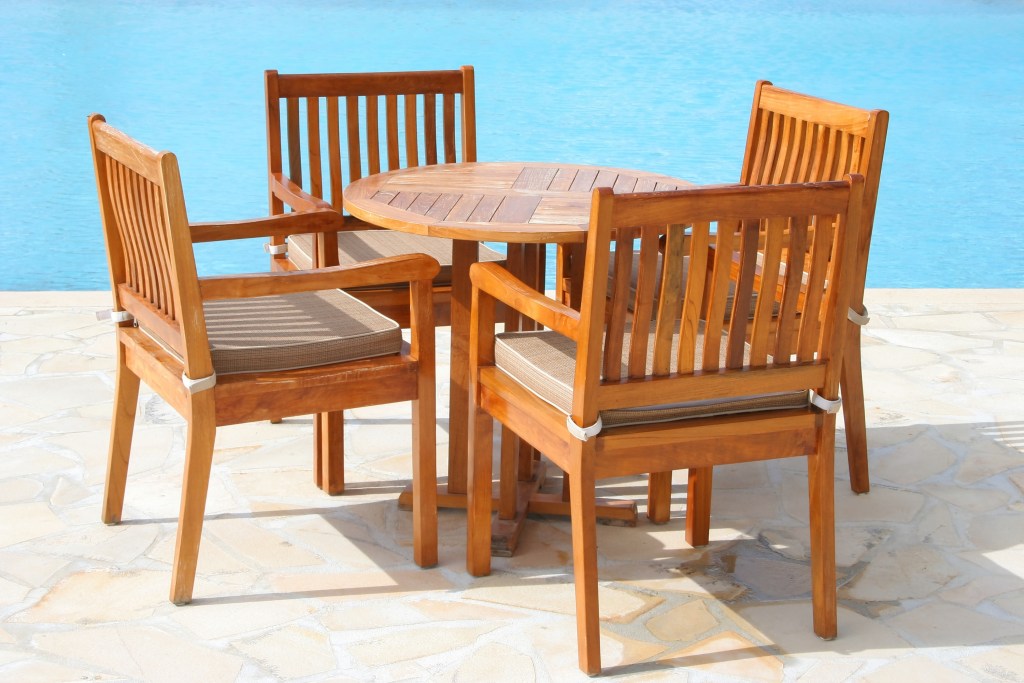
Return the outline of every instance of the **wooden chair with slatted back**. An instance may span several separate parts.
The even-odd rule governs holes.
[[[372,73],[281,74],[273,70],[265,71],[265,83],[270,201],[271,213],[329,207],[344,214],[343,231],[318,235],[296,235],[272,240],[272,270],[289,270],[343,264],[406,253],[426,253],[440,262],[441,271],[434,283],[435,324],[449,325],[451,285],[451,240],[383,230],[346,214],[342,190],[347,184],[366,175],[413,166],[476,160],[475,88],[473,67],[465,66],[458,70]],[[408,287],[397,285],[355,288],[350,293],[406,326],[408,310]],[[479,260],[499,262],[505,257],[481,244]]]
[[[296,272],[198,278],[192,243],[337,230],[341,218],[334,210],[313,210],[251,221],[189,224],[176,159],[172,153],[154,151],[106,124],[103,117],[94,113],[88,122],[113,294],[112,318],[116,322],[117,368],[114,407],[102,518],[109,525],[121,520],[140,379],[186,419],[187,431],[181,503],[171,582],[170,600],[179,604],[191,601],[216,430],[218,426],[314,413],[340,414],[343,409],[408,400],[412,402],[414,515],[414,559],[423,567],[437,563],[434,353],[431,283],[439,268],[435,260],[423,255],[410,255],[361,264]],[[403,281],[410,287],[411,342],[405,343],[399,325],[339,289]],[[339,447],[327,453],[334,489],[342,487],[341,433],[331,435]]]
[[[841,383],[846,442],[851,489],[864,494],[870,489],[868,466],[866,426],[861,360],[861,326],[867,322],[867,312],[863,302],[869,251],[888,122],[888,111],[866,110],[779,88],[766,81],[758,81],[755,89],[740,182],[745,185],[759,185],[837,180],[849,173],[860,173],[865,179],[862,210],[863,226],[858,247],[854,292],[847,329],[848,338]],[[649,484],[648,517],[658,523],[668,522],[672,472],[652,473]]]
[[[709,541],[712,468],[717,465],[795,456],[807,457],[811,536],[811,564],[814,632],[824,639],[836,636],[836,593],[834,539],[834,439],[847,311],[855,288],[863,178],[856,174],[842,181],[811,184],[696,189],[661,193],[615,195],[608,188],[595,189],[587,246],[580,311],[540,295],[495,264],[472,266],[471,390],[472,402],[467,571],[476,577],[490,573],[493,453],[492,432],[495,419],[538,448],[567,474],[569,482],[580,668],[588,674],[600,673],[598,594],[598,536],[595,523],[596,479],[685,468],[702,476],[690,478],[685,535],[693,546]],[[540,331],[495,333],[495,301],[501,301],[544,326]],[[632,250],[636,238],[641,243],[635,278],[632,258],[617,263],[611,285],[606,274],[612,253]],[[720,241],[713,262],[704,259],[713,231]],[[742,278],[732,283],[732,254],[738,253]],[[748,336],[746,312],[756,296],[753,330]],[[694,265],[687,278],[682,278],[682,260],[689,256]],[[780,282],[785,293],[776,311],[773,292]],[[660,239],[665,238],[664,257],[658,258]],[[654,306],[656,281],[661,294]]]

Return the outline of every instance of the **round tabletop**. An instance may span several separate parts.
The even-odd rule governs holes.
[[[345,209],[354,216],[375,225],[409,233],[463,240],[522,243],[571,243],[584,241],[589,219],[592,192],[595,187],[611,187],[616,193],[668,191],[691,185],[686,181],[647,172],[584,165],[518,162],[474,162],[410,167],[368,176],[353,182],[343,192]]]

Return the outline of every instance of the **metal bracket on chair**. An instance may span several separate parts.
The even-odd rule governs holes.
[[[869,312],[865,305],[863,308],[863,313],[859,313],[851,307],[848,310],[848,317],[849,321],[857,325],[862,326],[866,325],[870,320]]]
[[[581,427],[575,424],[569,415],[566,419],[566,425],[570,435],[581,441],[587,441],[592,437],[596,436],[602,431],[603,425],[600,415],[598,415],[596,422],[588,427]]]
[[[206,377],[195,379],[190,379],[183,372],[182,380],[185,387],[189,394],[194,394],[212,388],[216,385],[216,372]]]
[[[263,245],[266,253],[273,255],[283,255],[287,254],[288,247],[287,243],[276,245],[268,242]]]
[[[824,398],[811,389],[809,392],[809,401],[812,405],[829,414],[836,414],[840,409],[842,402],[841,398],[830,400]]]
[[[134,317],[128,311],[115,311],[111,309],[107,309],[96,312],[96,320],[108,320],[116,324],[134,321]]]

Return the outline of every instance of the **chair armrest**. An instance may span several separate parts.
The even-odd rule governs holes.
[[[192,243],[274,236],[287,236],[292,234],[326,232],[335,232],[343,228],[343,217],[331,208],[296,212],[261,218],[226,222],[203,222],[190,224]]]
[[[494,263],[476,263],[470,267],[470,276],[473,288],[482,291],[511,308],[546,327],[555,331],[571,339],[576,339],[579,321],[579,312],[538,292],[512,275],[503,267]]]
[[[282,174],[273,172],[270,177],[270,189],[272,194],[286,204],[297,211],[310,211],[320,209],[334,209],[329,202],[310,194]]]
[[[333,289],[341,289],[404,282],[412,283],[420,281],[430,284],[440,269],[438,262],[431,257],[423,254],[408,254],[346,265],[300,271],[286,271],[224,276],[207,276],[199,279],[202,298],[206,300],[241,298]]]

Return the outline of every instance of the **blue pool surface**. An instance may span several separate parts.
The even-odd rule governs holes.
[[[266,214],[263,71],[310,72],[476,68],[479,160],[570,161],[656,171],[705,184],[738,179],[754,82],[763,77],[778,85],[867,108],[889,109],[891,117],[868,276],[871,287],[1024,287],[1024,2],[951,0],[909,2],[709,1],[428,2],[292,0],[219,1],[3,0],[0,11],[0,232],[6,255],[0,274],[1,290],[88,290],[108,287],[85,119],[93,111],[151,146],[178,154],[191,220],[222,220]],[[265,270],[267,261],[258,241],[199,249],[202,273]]]

